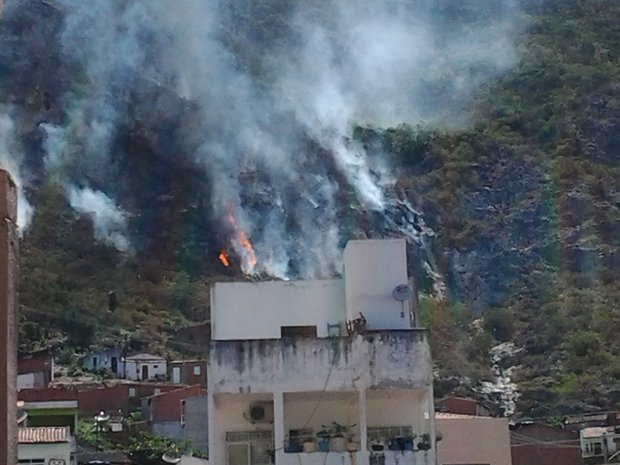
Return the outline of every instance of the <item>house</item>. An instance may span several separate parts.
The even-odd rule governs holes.
[[[532,421],[525,421],[510,425],[512,465],[530,465],[538,463],[544,464],[581,465],[580,443],[578,432],[560,427]]]
[[[131,380],[145,381],[146,380],[165,380],[167,375],[167,363],[165,358],[159,356],[148,354],[138,354],[125,358],[125,378]]]
[[[169,363],[169,378],[172,383],[177,384],[181,384],[192,385],[199,384],[206,387],[207,383],[207,360],[178,360]]]
[[[18,464],[39,465],[72,465],[72,437],[70,433],[69,427],[26,427],[18,428]]]
[[[446,413],[435,413],[437,433],[440,439],[437,444],[438,465],[448,465],[453,464],[470,465],[512,465],[509,423],[507,418]]]
[[[123,356],[123,349],[119,347],[107,347],[109,348],[91,349],[83,360],[83,367],[91,371],[105,369],[109,371],[118,377],[123,377],[125,374],[125,364]]]
[[[18,372],[17,381],[17,386],[18,390],[25,389],[42,388],[46,388],[54,378],[54,363],[52,354],[47,350],[36,352],[21,356],[18,359],[17,368]]]
[[[154,435],[181,440],[191,440],[193,448],[200,450],[205,453],[208,451],[208,430],[207,391],[199,385],[194,385],[151,396],[143,399],[143,419],[147,420]]]
[[[404,239],[349,241],[344,252],[344,274],[339,280],[216,283],[211,290],[211,312],[212,336],[208,371],[209,461],[220,465],[309,464],[356,465],[435,465],[435,428],[432,386],[432,365],[426,329],[413,327],[412,304],[417,300],[412,286],[408,285],[406,247]]]
[[[23,402],[22,408],[27,414],[26,425],[30,427],[64,426],[68,426],[71,432],[75,431],[77,426],[78,406],[77,391],[73,389],[49,389],[33,390],[27,389],[23,390],[18,393],[18,399]]]
[[[616,431],[615,426],[596,426],[594,427],[588,427],[581,429],[579,433],[580,441],[580,446],[582,462],[587,465],[614,463],[620,463],[620,431]]]

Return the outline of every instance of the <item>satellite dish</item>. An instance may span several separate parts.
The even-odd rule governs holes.
[[[402,284],[395,287],[392,292],[392,296],[395,300],[400,302],[404,302],[411,299],[413,295],[413,291],[411,287],[406,284]]]
[[[17,413],[17,424],[21,424],[26,419],[28,415],[27,412],[23,410],[19,410]]]
[[[104,411],[100,411],[99,414],[94,417],[95,421],[98,423],[104,422],[109,420],[110,419],[110,415],[105,413]]]
[[[181,461],[181,457],[177,457],[177,454],[173,454],[169,452],[165,452],[162,456],[162,460],[167,463],[176,464],[177,464]]]

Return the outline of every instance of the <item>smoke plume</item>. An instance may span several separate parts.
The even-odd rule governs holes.
[[[21,235],[27,228],[31,220],[33,213],[33,208],[24,195],[24,185],[22,177],[23,175],[21,165],[22,155],[19,146],[16,142],[15,133],[15,124],[8,112],[4,112],[0,107],[0,168],[7,170],[12,176],[18,188],[18,200],[17,223]]]
[[[381,150],[370,151],[352,137],[356,126],[388,127],[405,122],[431,127],[464,125],[468,121],[463,108],[474,89],[510,67],[518,57],[512,40],[521,26],[517,4],[510,0],[362,0],[354,1],[312,0],[301,2],[282,0],[245,1],[161,0],[55,0],[63,12],[62,48],[84,69],[86,82],[67,94],[67,123],[61,131],[48,130],[48,164],[66,172],[68,185],[75,174],[105,187],[106,168],[120,122],[127,117],[129,100],[139,103],[130,111],[156,118],[152,100],[140,97],[144,82],[163,88],[195,107],[192,124],[185,129],[186,150],[209,178],[213,212],[246,273],[264,273],[277,277],[327,277],[339,272],[341,249],[345,239],[343,219],[353,211],[374,211],[396,232],[423,246],[432,234],[418,213],[394,190],[395,176]],[[103,192],[67,188],[74,209],[95,211],[95,218],[122,227],[121,216]],[[113,231],[117,248],[128,247]],[[109,235],[111,230],[99,226],[99,234]],[[94,203],[102,210],[90,210]]]

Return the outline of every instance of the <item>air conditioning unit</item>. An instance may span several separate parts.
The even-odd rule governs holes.
[[[244,418],[251,423],[273,423],[274,419],[274,411],[273,402],[255,402],[250,405],[246,412],[244,412]]]

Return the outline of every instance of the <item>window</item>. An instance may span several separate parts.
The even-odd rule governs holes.
[[[158,365],[153,365],[153,368],[156,369],[158,368]]]
[[[129,390],[129,397],[131,398],[136,397],[136,388],[130,387]]]
[[[316,326],[281,326],[281,337],[310,337],[317,338],[317,330]]]
[[[45,459],[19,459],[17,464],[32,465],[45,465]]]
[[[193,374],[197,376],[201,374],[201,367],[198,365],[197,365],[193,367]]]

